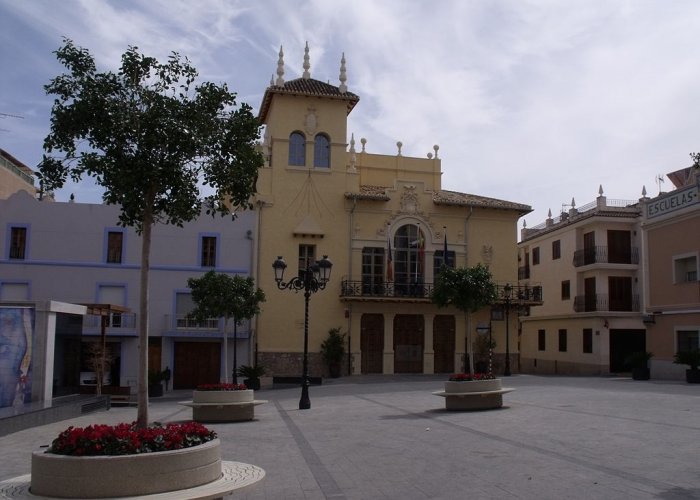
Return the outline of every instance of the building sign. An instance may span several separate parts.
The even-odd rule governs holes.
[[[699,202],[698,193],[698,185],[678,190],[650,201],[647,205],[647,218],[650,219],[697,204]]]

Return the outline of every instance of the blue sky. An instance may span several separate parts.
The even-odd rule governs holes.
[[[305,41],[310,45],[311,77],[338,85],[340,55],[346,53],[349,90],[362,98],[349,119],[349,132],[366,139],[369,153],[396,154],[396,141],[403,142],[402,154],[423,157],[438,143],[443,173],[443,188],[529,204],[536,210],[525,218],[529,227],[544,221],[550,208],[555,216],[574,198],[578,207],[595,199],[601,184],[608,199],[639,199],[644,185],[651,196],[658,194],[657,176],[690,165],[689,153],[700,150],[700,112],[700,46],[697,42],[697,28],[700,24],[700,2],[689,0],[555,0],[470,0],[237,1],[213,0],[190,1],[0,0],[0,113],[23,117],[0,117],[0,146],[33,168],[41,158],[43,140],[48,131],[51,101],[42,86],[62,71],[53,53],[67,36],[93,53],[101,69],[116,69],[127,46],[134,45],[147,54],[164,60],[172,50],[188,56],[205,80],[226,83],[257,111],[264,91],[276,69],[278,47],[284,46],[287,80],[301,76]],[[62,202],[73,192],[79,202],[100,202],[100,189],[85,182],[68,186],[56,194]],[[660,189],[671,189],[668,179]]]

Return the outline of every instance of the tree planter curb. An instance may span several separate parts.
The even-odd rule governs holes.
[[[237,492],[262,480],[265,476],[265,472],[262,468],[249,464],[231,461],[221,461],[222,474],[220,478],[212,482],[188,489],[171,491],[160,493],[119,498],[159,500],[187,500],[220,498],[233,492]],[[31,474],[21,476],[6,480],[0,482],[0,498],[13,499],[25,499],[30,500],[53,498],[33,494],[30,490]]]
[[[254,390],[220,391],[199,391],[195,390],[193,393],[193,400],[180,402],[181,405],[191,407],[193,411],[193,420],[200,422],[225,422],[248,421],[253,420],[254,416],[254,407],[258,405],[267,403],[267,400],[254,400]]]
[[[53,454],[42,451],[33,451],[31,463],[31,490],[33,494],[63,498],[102,498],[146,495],[193,488],[218,480],[222,475],[220,440],[216,439],[200,445],[184,449],[131,455],[79,457]]]

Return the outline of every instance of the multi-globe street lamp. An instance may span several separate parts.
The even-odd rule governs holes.
[[[300,271],[300,275],[292,278],[287,282],[283,282],[284,274],[287,265],[282,256],[278,256],[272,266],[274,270],[275,280],[279,289],[282,290],[286,289],[296,292],[303,290],[305,302],[304,319],[304,335],[302,379],[301,384],[302,390],[299,405],[299,409],[310,409],[310,402],[308,390],[309,383],[308,372],[308,335],[309,301],[311,294],[324,289],[330,278],[332,263],[325,254],[322,259],[311,264],[307,261],[306,269]]]

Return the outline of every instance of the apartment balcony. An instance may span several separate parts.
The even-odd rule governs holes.
[[[197,320],[181,313],[174,315],[165,315],[166,325],[166,330],[206,331],[211,332],[223,332],[219,318],[210,318],[203,320]]]
[[[118,335],[123,336],[127,335],[132,336],[136,334],[136,313],[113,313],[108,316],[104,316],[106,319],[106,327],[105,331],[106,335]],[[103,316],[93,315],[88,314],[83,316],[82,327],[82,331],[83,335],[100,335],[102,332],[102,320]]]
[[[607,294],[596,294],[592,295],[586,295],[576,296],[574,302],[574,312],[640,312],[640,304],[638,295],[633,295],[629,298],[625,299],[610,299]]]
[[[345,300],[374,301],[383,301],[430,302],[430,298],[433,288],[433,283],[407,283],[385,282],[370,282],[362,280],[343,280],[341,283],[341,292],[340,297]]]
[[[577,267],[585,266],[595,264],[622,264],[639,265],[639,252],[637,247],[630,248],[629,251],[609,251],[609,247],[605,246],[596,246],[579,250],[574,252],[573,265]]]
[[[434,284],[427,283],[404,284],[392,282],[378,282],[372,283],[364,281],[342,280],[340,299],[350,301],[405,302],[430,302]],[[510,304],[529,305],[541,305],[543,294],[541,285],[535,286],[511,285]],[[505,303],[504,284],[497,284],[497,303]]]

